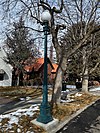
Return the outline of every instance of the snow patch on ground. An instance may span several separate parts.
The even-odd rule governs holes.
[[[35,111],[39,110],[39,106],[38,108],[39,104],[35,104],[33,105],[28,108],[22,109],[18,109],[17,111],[9,113],[10,114],[0,115],[0,127],[1,125],[1,121],[5,118],[9,119],[8,124],[3,125],[3,126],[8,128],[5,130],[7,130],[12,128],[12,124],[14,124],[18,125],[19,119],[22,115],[28,116],[32,117],[35,113]],[[19,127],[17,130],[18,133],[20,132],[20,131]]]
[[[97,87],[89,90],[90,92],[95,91],[100,91],[100,87]]]
[[[75,97],[78,97],[79,95],[79,97],[83,95],[81,93],[77,93],[76,92]]]

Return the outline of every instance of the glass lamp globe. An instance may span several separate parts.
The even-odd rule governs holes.
[[[44,23],[44,21],[50,21],[51,19],[51,15],[48,10],[46,10],[42,13],[41,18],[41,19]]]

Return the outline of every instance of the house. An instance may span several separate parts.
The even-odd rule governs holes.
[[[30,65],[26,65],[24,68],[24,69],[26,72],[27,73],[23,76],[28,80],[36,78],[34,79],[38,78],[41,78],[42,79],[41,83],[42,81],[41,85],[43,83],[43,79],[44,65],[44,58],[39,58],[35,59],[35,62],[34,63]],[[53,70],[51,69],[55,69],[54,68],[49,58],[47,58],[48,66],[48,84],[51,84],[52,81],[51,76],[52,78],[51,74],[52,75],[51,71]]]
[[[5,50],[1,47],[0,48],[0,86],[11,86],[12,84],[12,66],[5,61],[3,60],[8,58],[7,57]]]
[[[22,84],[20,85],[23,85],[23,82],[26,82],[29,84],[31,84],[31,82],[33,86],[33,79],[35,81],[34,79],[38,80],[38,84],[43,84],[44,67],[44,58],[31,59],[29,58],[24,64],[24,71],[22,74],[20,71],[20,74],[19,79],[20,79],[22,79],[18,81],[23,81],[21,82]],[[13,86],[17,85],[18,76],[17,78],[17,76],[19,72],[18,68],[17,68],[13,66],[13,67],[4,60],[5,59],[7,59],[7,55],[5,51],[1,46],[0,48],[0,86],[10,86],[14,85]],[[58,65],[54,64],[53,65],[49,58],[47,58],[48,66],[48,84],[52,84],[55,77],[55,75],[57,68]],[[21,78],[20,77],[21,75]]]

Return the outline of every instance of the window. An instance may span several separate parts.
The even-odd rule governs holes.
[[[4,77],[4,74],[0,74],[0,81],[2,81]]]
[[[0,69],[0,81],[4,80],[4,73],[5,73],[3,69]]]

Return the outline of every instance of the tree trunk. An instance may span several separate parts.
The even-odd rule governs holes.
[[[19,86],[19,76],[18,74],[17,81],[17,86]]]
[[[62,83],[62,78],[63,80],[62,76],[63,78],[63,72],[61,68],[62,67],[59,67],[56,75],[54,87],[53,100],[54,103],[60,103],[61,97]]]
[[[86,48],[83,48],[83,69],[82,76],[83,74],[82,81],[82,91],[84,92],[88,92],[88,69],[87,58],[86,53],[87,55],[86,50]]]
[[[56,77],[55,76],[55,81],[53,89],[52,101],[55,103],[58,103],[59,104],[61,100],[61,95],[62,87],[62,83],[64,72],[66,71],[67,65],[66,66],[67,62],[67,61],[66,57],[63,57],[61,61],[57,70]]]
[[[83,76],[82,85],[82,91],[84,92],[88,92],[88,68],[86,68]]]

